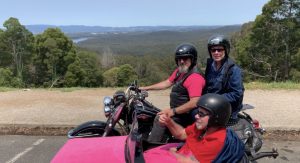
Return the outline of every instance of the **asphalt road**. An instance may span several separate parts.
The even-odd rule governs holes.
[[[63,144],[66,142],[67,138],[63,136],[52,136],[48,137],[40,136],[31,136],[11,135],[1,135],[0,138],[0,162],[3,163],[49,163],[54,156]]]
[[[54,156],[67,140],[66,136],[33,136],[11,135],[0,135],[0,162],[3,163],[49,163]],[[300,141],[283,141],[269,140],[265,140],[264,146],[260,151],[265,151],[270,150],[274,147],[278,148],[279,155],[276,160],[269,158],[264,158],[257,161],[260,163],[300,163]]]

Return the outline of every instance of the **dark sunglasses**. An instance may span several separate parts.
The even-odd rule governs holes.
[[[186,60],[190,58],[191,57],[185,56],[183,57],[176,57],[177,61],[182,60],[186,61]]]
[[[217,52],[215,51],[221,52],[225,50],[222,48],[218,48],[220,49],[210,49],[211,52]]]
[[[203,117],[211,115],[208,113],[204,113],[199,110],[198,109],[197,115],[202,118]]]

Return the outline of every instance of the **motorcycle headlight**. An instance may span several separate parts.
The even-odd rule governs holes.
[[[104,109],[104,113],[107,118],[111,113],[111,108],[109,106],[105,106]]]
[[[111,108],[113,104],[113,99],[110,97],[106,96],[106,98],[105,96],[103,101],[104,105],[104,112],[106,117],[107,117],[111,114],[112,110]]]

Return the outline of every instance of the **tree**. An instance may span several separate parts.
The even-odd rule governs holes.
[[[13,68],[17,77],[22,81],[23,80],[23,76],[24,66],[29,66],[27,65],[31,63],[31,60],[33,49],[34,38],[32,33],[30,32],[23,26],[19,23],[18,19],[12,17],[5,21],[3,25],[5,29],[3,32],[0,32],[1,37],[0,41],[1,47],[4,47],[5,51],[1,53],[4,54],[10,54],[12,58],[12,62]]]
[[[81,86],[90,87],[94,87],[101,86],[103,82],[103,79],[101,66],[99,58],[96,53],[89,52],[85,51],[82,51],[78,53],[79,60],[80,58],[81,67],[85,72],[83,82],[84,80],[84,85]]]
[[[22,86],[23,83],[22,82],[20,79],[21,78],[16,78],[13,74],[10,69],[6,68],[0,68],[0,86],[5,87],[18,87]]]
[[[107,46],[104,50],[103,55],[102,53],[101,64],[103,67],[104,68],[110,68],[114,66],[115,65],[115,61],[114,56],[110,48],[108,47]]]
[[[5,41],[6,39],[4,37],[4,31],[0,29],[0,66],[3,67],[10,67],[12,64],[11,54],[9,54],[9,49],[8,51],[9,47],[6,45]]]
[[[118,82],[118,78],[117,74],[118,76],[119,67],[114,67],[104,72],[103,75],[104,80],[103,82],[104,86],[111,87],[119,86],[118,85],[117,80]]]
[[[54,83],[59,86],[63,86],[63,80],[70,64],[74,63],[76,58],[76,50],[71,40],[61,32],[61,30],[57,28],[48,28],[45,32],[36,36],[35,48],[34,67],[35,65],[36,85],[50,86]]]
[[[104,83],[103,81],[104,86],[109,86],[113,87],[118,86],[128,86],[132,81],[137,79],[137,77],[136,73],[131,65],[127,64],[125,64],[118,67],[114,67],[108,70],[103,73]]]
[[[292,77],[292,80],[298,82],[300,82],[300,49],[299,47],[298,52],[292,59],[293,62],[298,63],[296,66],[291,69],[291,73],[290,73]]]
[[[133,67],[138,79],[140,84],[143,85],[147,85],[151,84],[156,83],[167,78],[174,70],[175,67],[176,69],[176,65],[174,61],[174,56],[172,55],[160,56],[147,55],[143,56],[123,55],[122,55],[114,57],[116,58],[116,63],[117,65],[121,65],[128,64]]]
[[[237,63],[242,67],[243,67],[244,73],[244,79],[245,81],[254,80],[258,78],[256,77],[261,77],[259,74],[252,72],[258,70],[253,67],[253,58],[249,55],[248,48],[249,50],[251,44],[250,40],[250,36],[253,24],[253,22],[242,24],[241,31],[236,33],[233,35],[231,40],[233,47],[230,55],[234,58],[235,58]]]
[[[68,66],[68,71],[66,72],[64,85],[68,87],[82,86],[84,81],[85,71],[81,68],[80,63],[80,61],[78,57],[74,60],[76,61],[72,63]]]
[[[263,7],[261,15],[257,16],[251,28],[251,31],[245,36],[245,40],[241,40],[237,45],[237,49],[245,52],[237,55],[245,55],[246,53],[250,60],[248,70],[258,75],[256,76],[264,77],[270,80],[277,81],[291,80],[291,71],[292,69],[300,71],[300,69],[296,68],[300,63],[292,59],[297,53],[300,46],[300,25],[299,21],[300,11],[300,4],[299,0],[271,0]]]
[[[137,79],[137,77],[136,73],[131,65],[127,64],[123,65],[122,64],[119,68],[118,72],[117,73],[117,81],[118,81],[117,85],[120,86],[128,86],[132,81]]]

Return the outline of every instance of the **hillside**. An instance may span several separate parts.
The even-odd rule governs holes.
[[[216,28],[197,29],[193,30],[179,31],[164,30],[160,31],[142,32],[115,33],[95,34],[86,33],[76,34],[69,34],[69,37],[76,39],[84,38],[83,41],[78,42],[77,45],[82,48],[85,48],[91,50],[96,51],[101,54],[108,50],[114,54],[119,55],[129,54],[130,55],[160,55],[173,54],[175,47],[181,43],[185,42],[189,42],[195,44],[199,52],[200,56],[206,57],[207,51],[206,46],[207,40],[210,36],[214,34],[219,33],[229,36],[233,33],[240,30],[241,26],[238,25],[234,26],[227,26]]]
[[[119,32],[117,33],[124,32],[149,32],[166,30],[173,31],[187,31],[201,29],[208,29],[217,28],[221,26],[143,26],[123,27],[115,27],[95,26],[74,25],[61,26],[47,25],[26,25],[26,28],[35,34],[41,33],[48,28],[59,28],[65,33],[69,34],[88,33],[103,33],[114,32],[112,33]]]
[[[241,29],[241,25],[224,26],[150,26],[128,27],[112,27],[90,26],[82,26],[78,25],[68,26],[35,25],[27,25],[26,28],[35,34],[43,32],[46,28],[59,28],[74,41],[74,43],[81,48],[97,52],[101,54],[109,52],[115,55],[155,55],[160,56],[173,54],[175,47],[182,43],[187,42],[194,43],[199,52],[200,60],[206,58],[207,54],[206,44],[208,38],[212,35],[217,33],[229,36],[233,33],[238,31]]]

